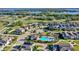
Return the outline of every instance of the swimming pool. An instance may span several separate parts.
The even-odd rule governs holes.
[[[45,41],[53,41],[55,39],[52,37],[43,36],[38,40]]]

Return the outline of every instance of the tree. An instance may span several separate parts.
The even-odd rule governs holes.
[[[23,24],[23,22],[21,21],[17,21],[15,24],[18,26],[22,26]]]
[[[23,24],[23,22],[21,21],[15,21],[17,22],[13,22],[10,26],[22,26]]]
[[[39,46],[34,46],[33,49],[33,51],[36,51],[38,47]]]

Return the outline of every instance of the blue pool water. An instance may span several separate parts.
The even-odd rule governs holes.
[[[53,38],[50,38],[46,36],[42,36],[39,40],[44,41],[53,41]]]

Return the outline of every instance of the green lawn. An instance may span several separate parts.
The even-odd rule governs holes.
[[[2,50],[5,51],[9,51],[9,50],[11,47],[12,46],[7,46]]]
[[[75,40],[73,41],[77,44],[79,44],[79,40]]]
[[[27,20],[23,22],[27,24],[28,23],[39,22],[51,22],[47,20],[42,20],[30,19],[31,20]]]
[[[74,46],[74,50],[77,51],[79,51],[79,46]]]
[[[4,27],[3,23],[0,21],[0,30]]]

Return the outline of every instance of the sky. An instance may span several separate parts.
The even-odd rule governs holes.
[[[4,7],[9,8],[14,8],[12,7],[17,8],[26,8],[24,7],[29,8],[59,8],[57,7],[63,8],[67,8],[65,7],[72,8],[78,8],[79,7],[78,3],[79,5],[79,0],[1,0],[0,3],[0,7],[2,8],[6,8]]]

